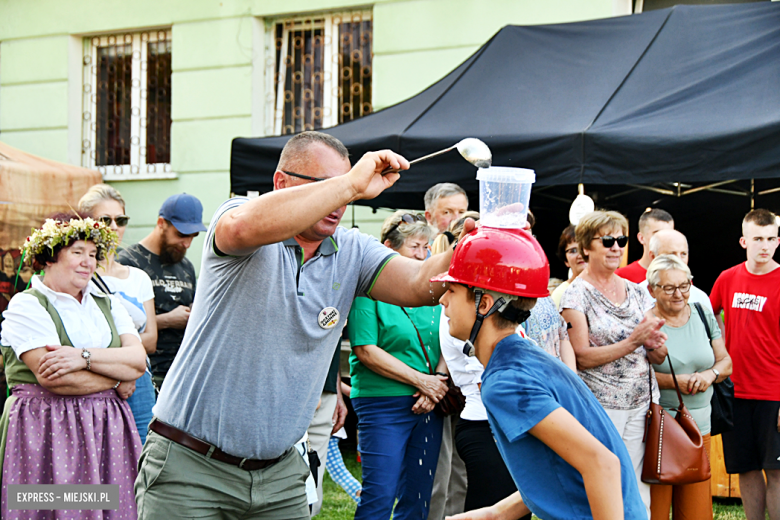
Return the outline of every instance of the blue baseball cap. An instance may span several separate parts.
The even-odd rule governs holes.
[[[187,235],[206,231],[206,227],[202,224],[202,218],[203,208],[201,202],[195,197],[185,193],[180,193],[172,196],[165,200],[160,210],[159,215],[168,221],[182,234]]]

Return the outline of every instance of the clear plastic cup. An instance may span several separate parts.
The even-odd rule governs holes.
[[[498,228],[522,229],[526,224],[532,185],[535,181],[535,171],[527,169],[510,167],[492,167],[488,168],[480,168],[477,173],[480,186],[480,219],[483,226]]]

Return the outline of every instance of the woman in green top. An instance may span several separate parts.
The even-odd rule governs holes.
[[[349,315],[349,334],[352,350],[350,357],[351,400],[359,420],[360,444],[363,468],[363,488],[355,519],[389,519],[392,515],[395,520],[427,518],[432,487],[441,441],[442,419],[432,412],[434,406],[446,392],[447,370],[439,348],[439,307],[403,308],[360,297],[355,300]],[[381,235],[382,243],[404,256],[424,261],[428,255],[428,244],[435,234],[423,217],[399,211],[384,221]],[[432,366],[428,366],[421,344],[421,339]],[[397,498],[397,504],[393,513],[393,504]]]
[[[706,327],[694,304],[688,304],[691,286],[692,275],[687,265],[674,255],[660,255],[652,262],[647,271],[648,289],[656,299],[655,305],[647,314],[666,320],[662,330],[668,337],[665,344],[668,350],[668,357],[674,365],[678,383],[683,394],[683,401],[695,420],[704,438],[705,447],[709,452],[712,384],[723,380],[732,373],[732,365],[714,315],[707,307],[700,306],[707,321]],[[668,520],[671,506],[674,518],[712,518],[712,505],[709,478],[706,482],[678,486],[662,485],[651,485],[651,520]],[[660,404],[668,410],[678,405],[674,382],[667,362],[660,365],[653,365],[661,392]],[[708,338],[707,327],[711,333]]]

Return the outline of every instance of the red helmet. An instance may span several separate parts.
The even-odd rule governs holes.
[[[492,228],[483,226],[468,234],[458,245],[453,255],[448,272],[432,279],[432,282],[442,281],[459,283],[465,285],[528,298],[542,298],[548,296],[549,265],[545,253],[535,238],[523,230],[513,229]]]

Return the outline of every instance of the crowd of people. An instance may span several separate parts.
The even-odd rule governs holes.
[[[339,226],[347,203],[375,197],[393,184],[409,162],[391,151],[370,152],[350,167],[347,150],[335,137],[306,131],[287,141],[274,176],[274,191],[252,199],[237,197],[225,202],[204,227],[201,203],[193,195],[177,194],[163,202],[154,230],[137,244],[117,249],[130,219],[119,191],[97,184],[81,199],[77,213],[53,215],[22,247],[21,263],[30,265],[26,284],[20,281],[11,257],[2,281],[19,288],[3,313],[1,342],[9,396],[1,418],[2,518],[29,518],[29,511],[8,508],[10,484],[119,484],[119,507],[101,512],[83,511],[83,518],[220,518],[307,519],[321,512],[324,467],[358,504],[354,518],[505,519],[556,518],[712,519],[710,481],[675,486],[642,482],[646,427],[651,400],[671,411],[678,405],[671,364],[684,401],[709,451],[713,386],[731,376],[735,393],[733,430],[722,433],[726,470],[738,475],[747,519],[780,518],[780,267],[772,258],[778,244],[777,216],[763,209],[745,215],[740,241],[748,260],[722,273],[709,295],[693,284],[687,241],[668,212],[651,208],[638,218],[643,257],[621,269],[630,228],[625,215],[598,209],[562,231],[556,256],[569,270],[569,278],[550,292],[548,262],[532,234],[533,214],[523,232],[482,228],[464,190],[453,184],[437,184],[425,194],[425,214],[397,211],[384,221],[379,239]],[[345,396],[357,415],[362,485],[345,469],[338,446],[348,411]],[[206,233],[199,279],[186,253],[195,235]],[[349,381],[342,381],[340,354],[344,326],[351,346]],[[441,405],[454,395],[463,397],[455,414]]]

